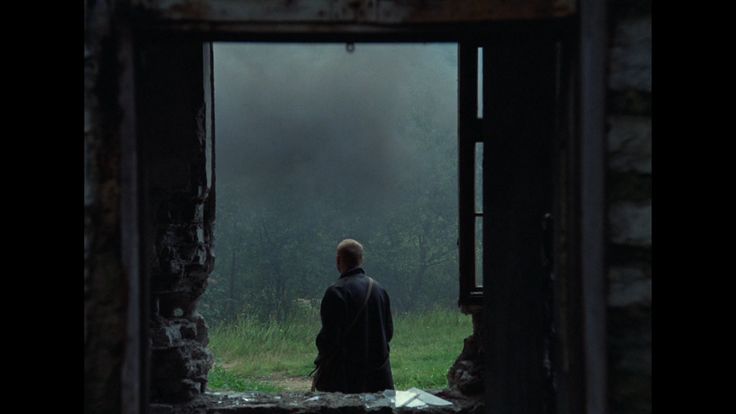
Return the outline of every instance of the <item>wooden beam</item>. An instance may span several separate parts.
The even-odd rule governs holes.
[[[147,331],[148,324],[145,315],[146,292],[144,286],[144,267],[140,248],[141,240],[140,213],[141,206],[139,144],[137,130],[135,83],[135,53],[133,37],[128,25],[121,25],[118,41],[118,59],[120,71],[118,81],[118,101],[121,109],[120,136],[121,155],[120,182],[120,195],[121,199],[120,214],[120,245],[122,262],[127,281],[126,336],[121,379],[122,414],[133,414],[141,412],[145,405],[146,392],[145,371],[146,367]]]
[[[478,79],[477,66],[477,45],[465,42],[459,44],[458,53],[458,156],[458,211],[459,215],[458,219],[459,277],[460,292],[459,305],[464,311],[477,304],[471,294],[475,287],[475,219],[474,215],[475,205],[475,143],[479,132],[477,116],[477,85]]]
[[[604,228],[606,207],[605,202],[605,147],[606,41],[606,4],[595,0],[583,0],[581,4],[580,55],[580,80],[581,182],[581,258],[584,356],[585,374],[586,414],[605,414],[607,410],[607,381],[605,267],[605,247]]]
[[[323,23],[340,24],[353,23],[361,25],[418,25],[434,23],[460,23],[511,20],[531,20],[570,16],[575,13],[575,0],[531,0],[517,1],[495,0],[270,0],[237,1],[233,0],[132,0],[133,9],[147,18],[174,25],[195,22],[206,22],[209,26],[248,24],[304,24]]]

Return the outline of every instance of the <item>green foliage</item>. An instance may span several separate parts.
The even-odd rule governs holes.
[[[210,372],[209,387],[216,390],[253,391],[275,392],[284,390],[272,381],[277,378],[294,377],[304,378],[312,369],[316,352],[315,339],[320,327],[318,317],[313,309],[295,313],[293,317],[285,323],[274,320],[262,323],[255,318],[241,318],[233,323],[220,325],[210,332],[210,347],[216,358],[215,367]],[[391,360],[396,389],[415,387],[427,389],[443,388],[447,386],[447,371],[462,350],[463,340],[472,333],[472,325],[469,317],[453,309],[436,308],[427,312],[397,314],[394,319],[395,334],[391,344]]]

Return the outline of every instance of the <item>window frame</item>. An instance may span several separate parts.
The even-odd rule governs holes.
[[[186,38],[188,40],[196,39],[204,42],[216,40],[265,41],[308,41],[327,42],[332,41],[349,42],[353,41],[406,42],[436,41],[457,43],[459,60],[458,75],[458,91],[460,98],[458,102],[459,129],[458,138],[463,146],[463,151],[458,144],[458,153],[461,161],[458,165],[458,188],[460,217],[458,222],[459,238],[458,243],[460,258],[460,288],[459,303],[462,311],[468,313],[478,313],[484,306],[484,292],[482,287],[476,286],[475,255],[475,150],[477,141],[482,143],[488,127],[477,115],[478,92],[477,87],[478,78],[477,55],[479,44],[474,38],[472,29],[452,31],[430,30],[405,31],[357,34],[353,33],[328,34],[312,32],[297,34],[298,30],[293,33],[266,34],[262,32],[245,34],[236,31],[232,33],[214,31],[210,32],[184,25],[180,27],[173,24],[171,28],[136,31],[136,35],[140,35],[144,38],[152,34]],[[489,31],[500,32],[510,28],[504,23],[498,23]],[[512,23],[513,28],[523,32],[524,23]],[[142,383],[144,389],[149,385],[150,379],[145,377]],[[144,327],[148,321],[145,316],[140,319]],[[470,218],[473,226],[466,226]],[[148,287],[143,284],[142,289],[147,292]],[[141,399],[146,400],[145,390]],[[468,244],[468,234],[472,242]],[[468,59],[467,54],[475,58]]]
[[[458,216],[459,294],[458,305],[464,313],[475,313],[482,307],[484,288],[477,285],[476,264],[477,259],[476,254],[476,224],[478,217],[483,217],[483,211],[476,211],[476,143],[483,143],[482,118],[478,118],[478,52],[479,44],[471,41],[459,41],[458,46]]]

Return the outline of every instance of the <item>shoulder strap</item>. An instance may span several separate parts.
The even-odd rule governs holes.
[[[355,318],[352,321],[348,326],[345,331],[345,333],[349,332],[352,327],[357,321],[360,315],[364,309],[370,297],[372,291],[373,283],[374,285],[374,281],[370,276],[368,277],[369,281],[369,285],[368,290],[362,305],[361,307],[356,314]]]
[[[366,306],[371,294],[374,281],[370,276],[368,276],[369,280],[369,285],[367,293],[365,298],[361,307],[356,314],[355,318],[352,321],[348,326],[343,333],[343,339],[345,338],[345,334],[350,331],[354,324],[357,322],[358,318]],[[307,375],[310,376],[315,373],[318,369],[320,365],[318,365]],[[315,382],[313,380],[312,391],[314,391],[315,386]],[[334,356],[334,354],[330,356],[330,358]]]

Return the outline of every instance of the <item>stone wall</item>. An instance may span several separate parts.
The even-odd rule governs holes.
[[[201,399],[206,408],[201,414],[310,414],[333,413],[372,414],[456,414],[462,413],[471,414],[480,414],[485,412],[485,405],[481,398],[473,398],[454,391],[445,390],[437,392],[428,392],[453,404],[446,406],[395,407],[390,392],[351,394],[314,392],[302,393],[284,393],[277,395],[254,392],[236,393],[209,393]],[[185,414],[199,414],[199,412],[191,411]]]
[[[607,206],[608,317],[607,321],[608,375],[609,414],[629,413],[651,413],[651,372],[652,368],[651,329],[652,280],[651,261],[652,237],[652,165],[651,70],[652,37],[651,1],[609,0],[608,20],[609,28],[607,123]]]
[[[484,388],[483,375],[485,367],[485,357],[484,334],[482,320],[482,314],[479,312],[471,313],[473,328],[473,334],[464,339],[463,350],[448,371],[447,376],[449,390],[469,396],[478,396],[482,395]]]
[[[203,44],[195,41],[168,41],[149,39],[141,49],[139,88],[140,121],[146,162],[148,241],[148,254],[150,265],[150,285],[151,403],[181,403],[193,400],[206,390],[207,374],[213,363],[213,358],[208,348],[207,324],[196,310],[197,301],[205,290],[209,273],[214,266],[213,237],[214,210],[213,171],[208,170],[212,135],[206,128],[206,118],[210,113],[205,101]]]
[[[138,401],[128,401],[125,395],[135,398],[141,394],[135,389],[145,368],[139,365],[137,325],[139,305],[149,303],[150,400],[155,403],[175,403],[193,400],[204,392],[212,357],[207,348],[207,324],[195,310],[197,300],[204,291],[208,274],[213,266],[214,179],[211,161],[211,132],[206,129],[209,112],[204,99],[203,49],[200,42],[165,44],[149,39],[138,44],[142,53],[133,91],[133,42],[130,34],[127,1],[85,3],[84,206],[84,328],[85,412],[98,413],[138,412]],[[140,270],[148,279],[150,298],[140,296],[131,286],[141,289]],[[138,266],[138,242],[145,246],[144,256],[150,266]],[[136,120],[143,134],[137,140],[132,130]]]

